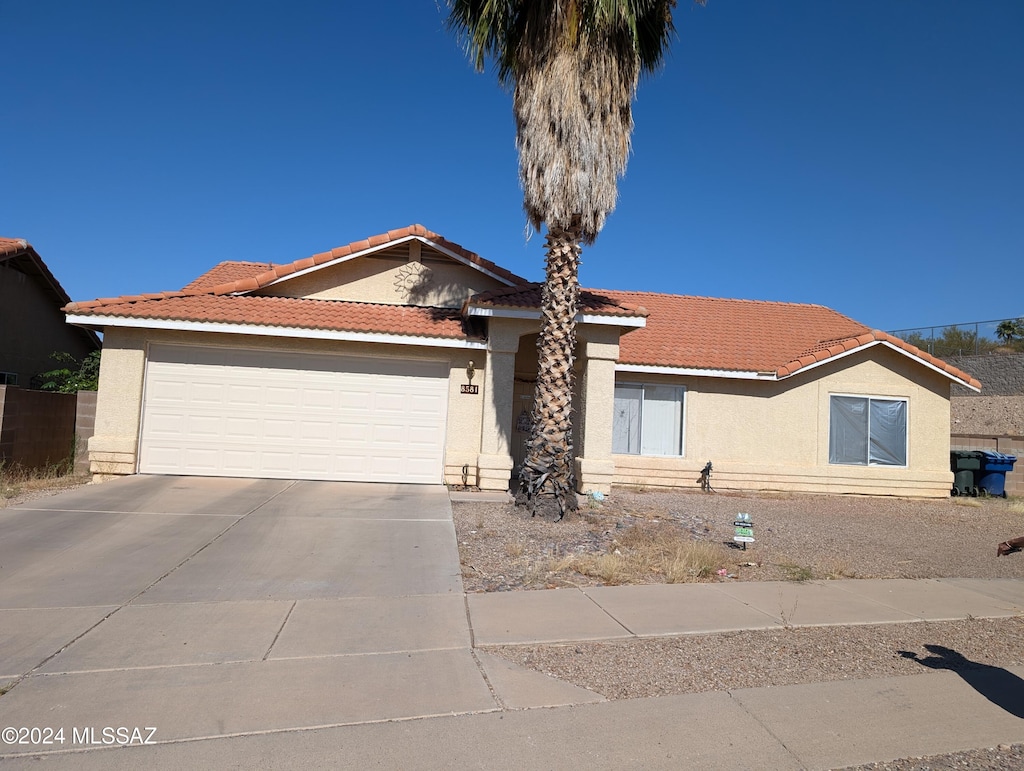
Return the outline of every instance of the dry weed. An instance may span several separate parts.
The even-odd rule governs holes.
[[[65,463],[48,466],[40,469],[27,469],[17,465],[7,465],[0,461],[0,507],[7,505],[7,501],[23,495],[45,491],[58,491],[65,488],[77,486],[84,481],[82,477],[71,475],[69,465]]]
[[[584,575],[598,578],[607,585],[646,583],[654,576],[662,576],[668,584],[700,580],[712,576],[727,560],[727,554],[720,544],[692,540],[670,526],[647,523],[642,523],[623,531],[612,545],[612,552],[601,555],[580,555],[569,558],[566,567]]]
[[[979,508],[983,507],[983,503],[979,499],[968,497],[955,497],[953,500],[956,505],[973,508]]]
[[[826,563],[821,572],[825,579],[830,580],[836,580],[856,577],[856,573],[848,561],[840,558],[836,558]]]
[[[726,560],[726,552],[719,544],[699,541],[691,541],[682,544],[666,564],[665,575],[666,583],[680,583],[707,578],[715,574]]]
[[[518,559],[522,557],[526,550],[526,543],[520,539],[516,539],[516,540],[509,542],[504,546],[507,554],[514,559]]]
[[[814,579],[814,570],[809,566],[801,565],[792,561],[784,560],[776,565],[783,571],[785,580],[797,582],[804,582]]]

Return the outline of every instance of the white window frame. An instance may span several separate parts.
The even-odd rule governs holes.
[[[615,381],[615,387],[626,386],[640,389],[640,420],[639,449],[635,452],[616,452],[613,444],[613,454],[618,454],[642,457],[686,458],[686,431],[688,398],[687,396],[688,390],[685,385],[666,383],[626,381]],[[673,388],[678,390],[681,404],[680,415],[680,452],[676,454],[663,454],[643,452],[643,406],[647,387]],[[614,443],[615,423],[616,417],[613,405],[612,423]]]
[[[833,466],[839,465],[872,468],[908,468],[909,464],[911,448],[910,435],[910,418],[909,397],[878,394],[846,393],[829,393],[828,415],[829,421],[828,439],[826,443],[826,456],[828,465]],[[832,463],[831,458],[832,416],[833,397],[855,398],[866,400],[868,404],[868,416],[869,420],[868,433],[868,455],[864,463]],[[903,465],[874,463],[870,459],[870,440],[871,436],[870,417],[870,404],[872,400],[895,402],[903,402],[905,415],[906,425],[904,441],[905,453],[905,461]]]

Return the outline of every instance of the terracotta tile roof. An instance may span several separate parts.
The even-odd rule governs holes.
[[[541,283],[532,283],[524,287],[513,287],[485,292],[475,295],[467,301],[466,307],[502,308],[516,310],[539,309],[541,301]],[[581,289],[580,296],[580,312],[595,315],[634,317],[647,315],[646,308],[624,302],[612,296],[612,293],[597,290]]]
[[[249,296],[245,294],[292,274],[374,247],[383,247],[411,236],[419,236],[519,286],[527,284],[526,280],[444,238],[420,225],[412,225],[283,265],[238,261],[223,261],[178,291],[151,293],[68,303],[63,309],[69,314],[230,323],[368,332],[467,339],[460,313],[455,310],[352,302],[307,300],[298,298]]]
[[[778,368],[778,377],[785,377],[812,363],[826,359],[852,349],[878,341],[887,342],[926,362],[979,390],[982,386],[978,380],[969,374],[900,339],[880,330],[870,330],[858,336],[841,340],[826,341],[819,344]]]
[[[247,262],[243,261],[223,261],[182,288],[184,292],[207,291],[224,284],[229,284],[239,280],[252,277],[268,271],[274,267],[272,263]]]
[[[887,342],[977,388],[981,384],[968,374],[886,333],[871,329],[831,309],[818,305],[726,299],[605,290],[596,290],[599,294],[622,304],[643,307],[649,312],[646,327],[632,330],[620,338],[620,362],[626,364],[661,366],[678,368],[771,373],[781,378],[817,362],[876,341]]]
[[[30,244],[23,239],[17,239],[0,237],[0,256],[6,256],[30,249],[32,248]]]
[[[221,296],[209,294],[188,294],[177,292],[69,304],[64,311],[83,315],[248,325],[378,333],[408,336],[468,339],[459,310],[450,309],[280,297],[248,296]]]
[[[410,226],[367,238],[286,264],[274,265],[264,265],[263,270],[257,270],[246,275],[231,276],[223,283],[211,286],[204,278],[210,276],[217,268],[196,280],[204,282],[200,285],[204,290],[219,294],[241,293],[254,291],[297,272],[309,269],[371,248],[382,247],[411,236],[419,236],[458,255],[469,262],[518,286],[530,283],[524,279],[418,224]]]
[[[587,314],[628,317],[647,316],[646,327],[634,329],[621,336],[620,363],[674,368],[766,373],[785,378],[812,364],[874,342],[886,342],[978,389],[981,384],[968,374],[888,334],[867,327],[822,305],[709,298],[628,291],[581,289],[581,311]],[[411,236],[420,236],[517,285],[474,295],[462,308],[539,309],[541,284],[531,283],[417,224],[284,265],[224,261],[179,291],[110,298],[66,305],[64,311],[77,314],[227,323],[468,339],[461,313],[446,309],[244,295],[283,277],[372,247],[380,247]],[[6,249],[26,249],[26,243],[13,239],[0,239],[0,257]]]

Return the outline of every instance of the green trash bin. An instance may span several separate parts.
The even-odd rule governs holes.
[[[952,450],[950,454],[951,470],[954,474],[954,484],[951,492],[952,496],[965,495],[978,496],[978,485],[976,475],[981,470],[982,460],[982,455],[981,451],[965,450]]]

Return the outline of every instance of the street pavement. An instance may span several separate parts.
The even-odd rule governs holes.
[[[135,476],[0,510],[0,690],[0,761],[5,767],[132,768],[562,768],[584,764],[596,768],[828,768],[1024,741],[1024,667],[987,668],[971,675],[936,670],[912,676],[615,701],[490,655],[475,646],[646,637],[810,625],[894,623],[1016,616],[1024,612],[1024,581],[964,579],[690,584],[464,595],[448,492],[443,487]]]

